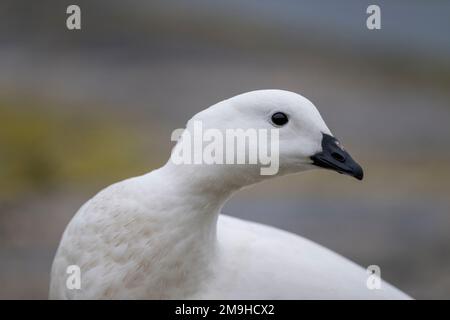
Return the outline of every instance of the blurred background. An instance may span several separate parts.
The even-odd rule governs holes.
[[[113,182],[150,171],[164,164],[172,146],[170,135],[173,129],[182,127],[193,114],[225,98],[254,89],[280,88],[301,93],[314,102],[330,128],[365,169],[365,180],[361,182],[327,171],[313,171],[300,175],[275,179],[239,193],[224,208],[225,213],[276,226],[303,235],[365,266],[375,264],[381,266],[381,276],[415,298],[450,298],[450,49],[450,1],[320,1],[276,0],[106,1],[2,1],[0,5],[0,298],[47,299],[51,263],[64,228],[78,208],[99,190]],[[77,3],[81,8],[81,31],[69,31],[66,27],[66,7]],[[365,9],[374,2],[381,7],[381,30],[367,30]]]

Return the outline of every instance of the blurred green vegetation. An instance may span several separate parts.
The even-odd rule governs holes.
[[[11,200],[32,191],[40,190],[45,192],[57,188],[63,182],[63,186],[90,185],[95,186],[142,173],[148,170],[153,165],[151,157],[142,157],[146,152],[145,143],[141,137],[140,131],[127,122],[119,121],[112,116],[96,113],[83,114],[75,110],[67,111],[59,111],[54,107],[43,106],[41,102],[24,100],[19,102],[0,98],[0,200]]]

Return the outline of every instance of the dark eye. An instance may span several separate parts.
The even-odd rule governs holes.
[[[277,112],[272,115],[271,119],[274,124],[278,126],[282,126],[286,124],[288,121],[288,117],[285,113],[281,112]]]

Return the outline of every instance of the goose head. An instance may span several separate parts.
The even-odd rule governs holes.
[[[333,135],[312,102],[297,93],[281,90],[259,90],[241,94],[218,103],[195,115],[188,123],[172,153],[172,161],[179,164],[187,164],[197,168],[198,174],[208,176],[211,180],[218,175],[241,181],[240,184],[251,184],[269,176],[290,174],[316,168],[326,169],[351,176],[359,180],[363,179],[363,169],[350,155]],[[242,149],[232,145],[227,139],[229,132],[241,133],[245,142]],[[244,152],[245,164],[236,160]],[[250,155],[257,155],[257,162],[251,163]],[[190,156],[182,158],[179,154],[187,152]],[[202,141],[196,143],[201,130]],[[227,160],[227,154],[232,151],[232,156]],[[256,137],[256,143],[248,143]]]

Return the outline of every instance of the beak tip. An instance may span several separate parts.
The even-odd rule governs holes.
[[[364,173],[363,170],[359,165],[353,172],[352,176],[358,180],[362,181],[364,177]]]
[[[359,174],[354,176],[357,180],[362,181],[364,176],[363,173]]]

